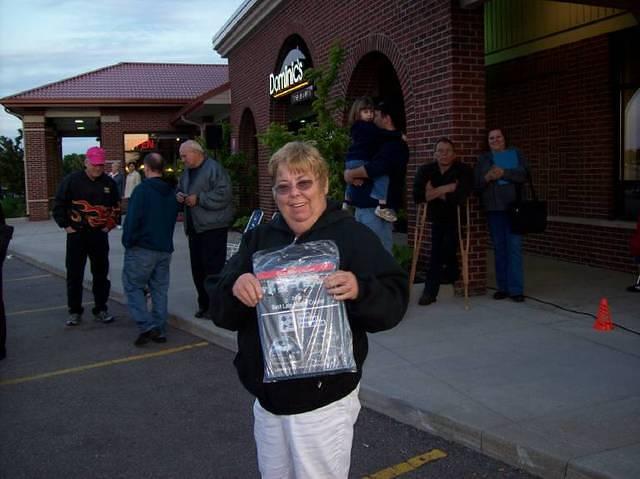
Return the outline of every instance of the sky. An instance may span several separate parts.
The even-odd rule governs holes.
[[[212,38],[241,4],[242,0],[33,0],[0,0],[0,98],[121,62],[218,63],[227,63],[212,49]],[[22,123],[15,117],[8,114],[0,106],[0,135],[14,139]],[[63,154],[82,153],[93,144],[95,139],[64,139]]]

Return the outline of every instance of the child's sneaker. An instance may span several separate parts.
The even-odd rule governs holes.
[[[391,222],[396,222],[398,218],[395,212],[392,208],[383,208],[379,206],[375,208],[375,215],[386,221]]]

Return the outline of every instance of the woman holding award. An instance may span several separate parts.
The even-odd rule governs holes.
[[[392,328],[401,320],[407,308],[409,292],[406,274],[384,248],[375,234],[342,209],[340,203],[327,200],[328,186],[328,166],[315,147],[303,142],[290,142],[276,152],[269,163],[273,194],[280,216],[244,235],[238,252],[229,262],[210,289],[215,324],[237,332],[238,350],[234,363],[244,387],[257,398],[254,404],[254,430],[260,471],[263,478],[348,478],[354,425],[360,409],[358,393],[363,364],[368,350],[367,334]]]
[[[489,228],[494,250],[497,291],[493,294],[493,299],[500,300],[508,297],[517,302],[524,301],[523,289],[522,236],[511,231],[507,210],[510,204],[516,200],[517,190],[527,179],[527,160],[517,148],[507,148],[505,138],[500,128],[488,132],[489,151],[480,156],[475,167],[475,187],[481,194],[483,205],[487,212]]]

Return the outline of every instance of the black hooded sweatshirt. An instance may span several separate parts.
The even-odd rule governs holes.
[[[297,414],[314,410],[343,398],[355,389],[361,379],[362,367],[368,351],[367,332],[371,333],[390,329],[401,321],[408,307],[409,293],[407,274],[384,248],[377,237],[368,227],[356,222],[350,214],[341,210],[337,203],[329,203],[328,208],[308,231],[297,238],[280,215],[276,219],[249,232],[243,237],[238,253],[230,260],[218,277],[209,278],[208,287],[212,301],[213,320],[216,325],[237,332],[238,350],[234,363],[244,387],[257,398],[264,409],[279,415]],[[239,275],[252,271],[252,254],[257,251],[290,245],[294,240],[300,243],[322,240],[333,240],[338,246],[340,257],[340,269],[353,272],[358,281],[359,293],[357,299],[345,302],[352,334],[354,356],[358,372],[284,380],[271,383],[263,383],[264,367],[255,308],[244,306],[232,293],[232,288]]]

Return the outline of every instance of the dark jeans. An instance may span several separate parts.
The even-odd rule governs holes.
[[[7,251],[7,249],[13,233],[13,227],[2,224],[0,227],[0,359],[5,356],[6,336],[6,317],[3,296],[3,266]]]
[[[224,265],[226,260],[227,236],[228,228],[220,228],[198,233],[191,233],[188,237],[191,267],[193,280],[197,290],[197,298],[199,310],[208,311],[209,307],[209,298],[205,289],[205,280],[208,275],[216,274],[220,272]]]
[[[441,283],[453,283],[459,278],[459,269],[457,257],[458,236],[456,223],[452,223],[432,222],[431,245],[431,253],[427,267],[425,287],[425,293],[434,298],[437,297]]]
[[[110,291],[110,282],[108,278],[109,268],[109,262],[108,257],[109,249],[108,234],[101,231],[88,231],[67,234],[66,251],[67,288],[68,309],[70,314],[82,314],[83,310],[82,303],[84,273],[87,259],[89,259],[93,282],[93,288],[94,304],[93,313],[107,310],[107,302]]]
[[[511,232],[511,227],[507,213],[503,211],[491,211],[487,214],[492,242],[494,247],[496,280],[498,290],[507,293],[511,296],[522,295],[524,283],[523,274],[522,241],[522,236]]]

